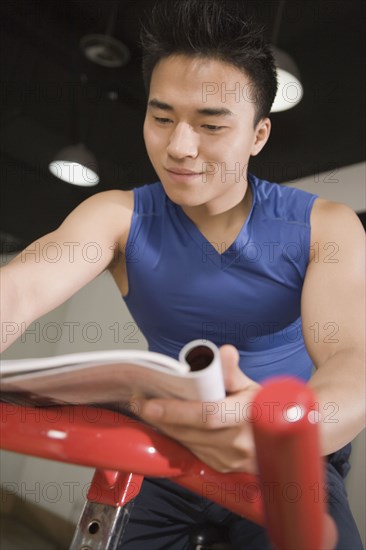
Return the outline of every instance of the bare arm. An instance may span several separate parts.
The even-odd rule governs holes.
[[[356,216],[348,207],[318,199],[314,206],[312,214],[312,257],[307,270],[302,296],[302,318],[305,343],[317,369],[310,381],[321,417],[320,430],[322,451],[324,455],[334,452],[355,437],[362,429],[365,423],[364,309],[365,305],[365,293],[364,274],[365,266],[363,229]],[[251,403],[260,386],[243,374],[238,367],[238,354],[232,346],[224,346],[221,351],[226,387],[229,395],[203,423],[202,403],[157,399],[136,401],[140,416],[191,449],[202,460],[219,471],[237,471],[256,472],[256,458],[251,426],[238,404],[245,406]]]
[[[117,252],[123,252],[130,225],[133,207],[133,192],[109,191],[94,195],[79,205],[64,221],[58,229],[44,236],[30,245],[1,270],[1,351],[5,350],[34,320],[60,305],[110,265]]]
[[[346,206],[317,199],[312,214],[312,256],[305,279],[302,297],[302,310],[303,330],[306,346],[317,370],[309,382],[316,394],[320,418],[320,425],[323,453],[328,454],[335,451],[355,437],[365,425],[365,352],[364,347],[365,327],[365,237],[363,229],[356,215]]]

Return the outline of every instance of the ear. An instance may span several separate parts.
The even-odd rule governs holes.
[[[269,137],[271,129],[271,122],[269,118],[263,118],[257,125],[255,130],[254,139],[251,151],[251,156],[256,156],[262,149],[266,143]]]

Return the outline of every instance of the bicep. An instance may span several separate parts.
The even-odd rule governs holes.
[[[364,251],[365,245],[363,229],[356,215],[345,206],[332,203],[325,204],[324,201],[314,213],[313,230],[313,255],[307,270],[302,293],[302,318],[304,339],[308,351],[317,367],[337,352],[345,349],[362,347],[364,332],[365,285],[364,278],[365,262]],[[333,253],[329,254],[330,249]]]
[[[4,270],[4,276],[7,277],[15,295],[25,322],[29,322],[58,306],[102,272],[111,262],[125,233],[127,232],[130,220],[130,212],[128,200],[117,191],[98,194],[80,204],[64,221],[59,228],[35,241],[19,254]]]

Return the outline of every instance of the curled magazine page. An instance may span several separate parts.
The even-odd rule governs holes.
[[[129,402],[138,396],[175,398],[206,401],[223,399],[225,392],[218,348],[209,341],[197,340],[188,344],[181,350],[178,361],[170,357],[155,352],[127,350],[73,354],[40,359],[37,367],[37,359],[25,360],[11,360],[3,362],[0,381],[1,398],[10,401],[23,401],[37,405],[74,404],[121,404]]]

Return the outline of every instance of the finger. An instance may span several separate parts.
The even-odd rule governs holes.
[[[243,415],[247,409],[247,405],[244,397],[240,398],[239,393],[226,397],[223,401],[214,402],[210,401],[200,402],[188,402],[152,399],[141,402],[139,416],[144,420],[151,423],[160,428],[163,426],[175,429],[185,428],[197,431],[198,430],[209,431],[226,429],[231,427],[238,426],[243,420]]]
[[[195,401],[169,400],[165,399],[149,399],[147,400],[139,400],[138,407],[140,417],[149,422],[161,424],[192,427],[197,427],[197,425],[202,424],[203,412],[203,403]]]
[[[255,455],[250,444],[245,440],[233,447],[231,445],[232,439],[236,437],[234,432],[231,436],[229,432],[217,431],[219,432],[205,432],[181,427],[164,425],[160,429],[166,435],[174,439],[187,448],[201,460],[213,468],[222,472],[237,471],[257,473]]]
[[[225,345],[220,348],[220,353],[224,378],[225,388],[229,393],[237,392],[257,384],[253,380],[248,377],[240,370],[239,363],[239,354],[236,348],[231,345]]]

